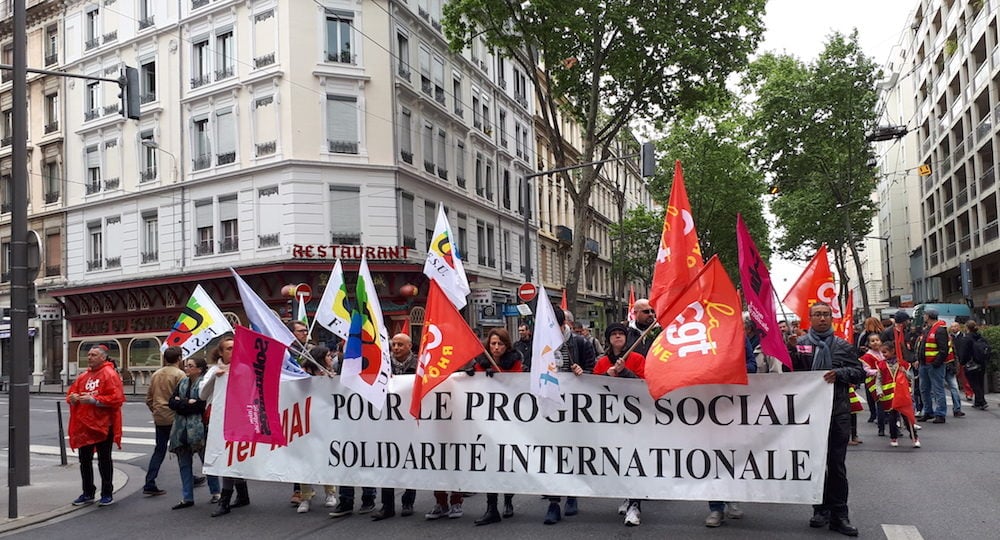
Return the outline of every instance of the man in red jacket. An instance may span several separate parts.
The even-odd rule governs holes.
[[[121,449],[122,422],[121,407],[124,402],[123,384],[113,364],[108,361],[107,348],[102,345],[90,349],[87,356],[89,369],[79,375],[68,391],[66,400],[70,406],[69,437],[71,448],[78,450],[83,492],[72,504],[78,506],[94,503],[96,490],[92,465],[94,451],[98,453],[98,467],[101,478],[101,495],[99,506],[113,505],[113,467],[111,455],[113,442]]]

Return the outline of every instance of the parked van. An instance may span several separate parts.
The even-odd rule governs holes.
[[[963,323],[973,317],[972,312],[967,304],[951,303],[929,303],[927,304],[920,304],[915,307],[912,315],[916,325],[922,325],[924,321],[923,315],[925,310],[929,308],[937,309],[939,315],[939,320],[943,321],[950,325],[953,321]]]

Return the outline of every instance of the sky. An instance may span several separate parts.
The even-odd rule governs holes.
[[[793,55],[805,62],[811,62],[821,52],[828,36],[835,30],[847,35],[856,27],[859,33],[859,40],[865,52],[879,64],[885,64],[893,47],[899,43],[902,32],[907,29],[909,16],[919,4],[919,0],[842,0],[835,2],[822,2],[815,0],[768,0],[765,18],[766,31],[759,50]],[[771,276],[779,297],[783,297],[804,269],[806,262],[780,260],[776,256],[772,258]]]

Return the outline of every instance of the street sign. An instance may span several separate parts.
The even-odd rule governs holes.
[[[304,302],[308,302],[311,298],[312,291],[310,285],[303,283],[296,286],[295,293],[296,297],[300,299]]]
[[[524,283],[518,287],[517,294],[518,298],[524,302],[528,302],[535,298],[537,294],[538,290],[534,284],[530,283]]]
[[[477,289],[472,289],[470,295],[471,302],[475,305],[486,305],[492,303],[492,293],[490,289],[482,288]]]
[[[62,307],[58,304],[37,304],[36,307],[37,318],[40,320],[61,320],[62,316]]]

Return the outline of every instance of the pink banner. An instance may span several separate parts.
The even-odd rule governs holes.
[[[258,442],[284,446],[286,442],[279,411],[278,392],[281,370],[286,348],[281,342],[241,326],[236,326],[234,345],[227,386],[223,434],[226,441]]]
[[[784,337],[778,327],[774,302],[775,296],[768,270],[758,251],[741,215],[738,215],[737,226],[738,253],[741,283],[750,318],[757,327],[761,345],[761,350],[764,354],[778,358],[783,364],[791,368],[791,360],[784,341]]]

